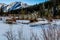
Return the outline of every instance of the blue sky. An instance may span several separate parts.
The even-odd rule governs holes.
[[[48,0],[0,0],[0,3],[3,3],[8,4],[12,2],[19,1],[24,2],[22,3],[26,3],[30,5],[36,4],[47,1]]]

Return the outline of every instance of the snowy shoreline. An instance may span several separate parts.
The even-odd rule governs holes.
[[[16,20],[17,23],[28,24],[32,25],[43,24],[55,24],[60,25],[60,19],[53,19],[52,22],[51,22],[44,18],[45,19],[41,18],[36,19],[39,21],[30,23],[30,20]],[[0,17],[1,18],[2,18],[2,21],[5,22],[7,18],[8,19],[11,19],[13,17],[9,18],[10,17]]]

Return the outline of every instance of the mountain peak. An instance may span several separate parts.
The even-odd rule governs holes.
[[[1,7],[0,5],[0,8],[3,7],[3,11],[6,12],[13,10],[20,9],[21,8],[25,8],[29,6],[25,3],[19,2],[11,2],[11,3],[7,5],[3,3],[0,3]]]

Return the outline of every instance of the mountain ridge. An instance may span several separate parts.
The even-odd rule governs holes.
[[[3,12],[7,12],[13,10],[15,10],[21,8],[25,8],[29,6],[28,4],[20,2],[13,2],[9,4],[1,3],[0,4],[0,9],[4,10],[3,11]]]

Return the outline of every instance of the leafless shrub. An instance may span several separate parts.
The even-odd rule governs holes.
[[[39,36],[38,38],[37,33],[36,34],[32,31],[34,30],[30,30],[31,33],[30,40],[39,40]]]
[[[14,35],[12,31],[7,31],[4,35],[7,39],[8,40],[16,40],[16,36]]]
[[[60,40],[60,27],[56,25],[49,25],[47,29],[46,30],[44,26],[41,27],[43,32],[43,36],[44,40]]]
[[[23,37],[23,30],[22,29],[24,28],[19,28],[19,32],[18,30],[17,34],[18,32],[17,36],[15,32],[14,34],[12,28],[10,28],[10,30],[6,32],[5,32],[4,36],[8,39],[6,40],[24,40]],[[18,37],[18,38],[17,39],[17,37]]]
[[[21,30],[18,31],[18,40],[25,40],[23,36],[23,27],[19,29]]]

